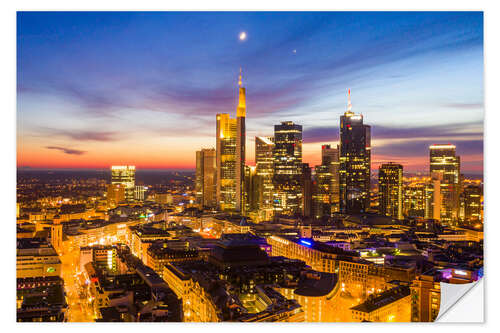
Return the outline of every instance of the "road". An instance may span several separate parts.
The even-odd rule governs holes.
[[[67,296],[68,308],[66,316],[68,322],[94,322],[94,314],[88,303],[88,301],[85,295],[81,298],[79,292],[82,288],[77,275],[79,262],[79,250],[76,249],[60,257],[62,264],[62,277],[64,280],[66,295]]]

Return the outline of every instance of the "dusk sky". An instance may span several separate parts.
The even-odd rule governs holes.
[[[131,164],[143,169],[194,169],[196,149],[215,147],[215,113],[230,113],[235,117],[238,94],[237,77],[241,65],[247,94],[247,162],[253,164],[255,136],[273,136],[273,125],[290,120],[302,125],[304,131],[303,160],[314,166],[320,163],[321,144],[337,145],[339,121],[347,106],[347,89],[351,88],[353,112],[363,114],[365,123],[372,126],[372,168],[389,161],[402,163],[406,171],[428,171],[428,145],[435,143],[454,143],[462,160],[462,173],[482,173],[483,151],[483,15],[479,12],[437,12],[433,13],[401,12],[314,12],[310,13],[180,12],[23,13],[17,15],[17,167],[48,168],[107,168],[111,165]],[[237,38],[243,30],[248,34],[245,41]]]

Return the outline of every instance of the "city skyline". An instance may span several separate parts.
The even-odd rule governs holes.
[[[247,91],[247,162],[254,164],[254,136],[272,136],[274,125],[289,120],[304,127],[303,161],[313,166],[321,162],[321,145],[338,143],[338,120],[347,108],[347,88],[352,88],[353,112],[362,114],[372,128],[372,170],[376,170],[380,164],[391,161],[402,164],[406,172],[427,171],[428,146],[437,143],[452,143],[456,145],[463,173],[482,173],[483,113],[483,50],[482,13],[250,13],[42,13],[22,13],[18,14],[18,112],[17,129],[18,167],[65,168],[104,168],[118,164],[131,164],[143,169],[195,169],[194,151],[215,146],[215,114],[227,113],[234,117],[238,98],[237,80],[239,68],[243,67],[243,81]],[[181,26],[184,33],[168,34],[172,25]],[[164,28],[165,34],[148,34]],[[246,38],[238,38],[244,30]]]

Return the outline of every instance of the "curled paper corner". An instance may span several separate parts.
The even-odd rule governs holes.
[[[471,283],[461,284],[453,284],[441,282],[440,285],[441,291],[440,310],[435,322],[441,322],[458,323],[456,322],[480,323],[484,322],[484,277],[479,280]]]

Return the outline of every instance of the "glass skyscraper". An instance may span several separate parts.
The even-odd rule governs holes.
[[[125,200],[128,202],[134,202],[135,180],[135,170],[136,172],[135,166],[111,166],[111,185],[119,185],[125,187]]]
[[[339,176],[340,212],[348,214],[365,213],[370,206],[370,181],[371,159],[371,141],[370,126],[363,124],[363,116],[351,112],[350,94],[349,90],[349,100],[348,109],[340,119],[340,150],[339,155],[340,163]]]
[[[277,214],[290,215],[301,213],[302,207],[302,180],[301,176],[302,172],[302,126],[295,124],[291,121],[286,121],[274,126],[274,132],[275,144],[273,153],[274,165],[274,174],[273,178],[274,188],[273,199],[274,209]]]
[[[395,163],[389,163],[385,164],[382,164],[379,169],[379,210],[380,214],[392,217],[399,220],[403,219],[403,166]]]
[[[434,144],[429,147],[430,155],[430,173],[432,178],[440,183],[440,195],[441,199],[440,216],[440,221],[445,224],[454,224],[457,222],[459,210],[459,199],[461,183],[460,178],[460,157],[456,155],[456,146],[451,144]]]

